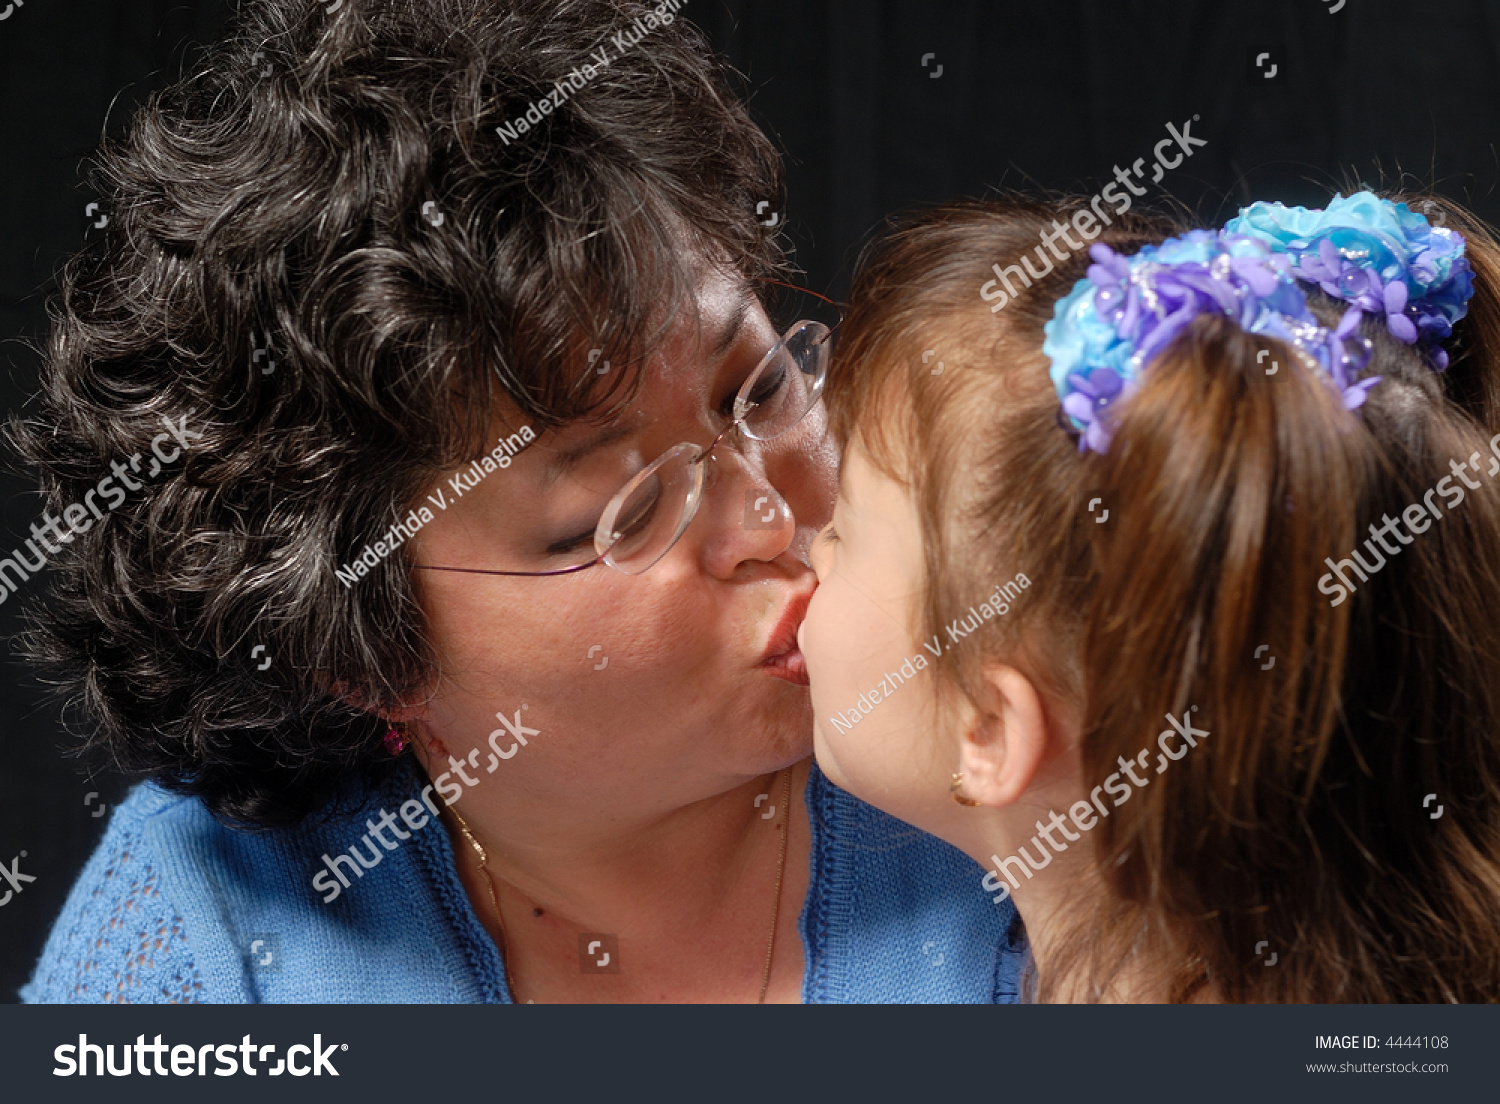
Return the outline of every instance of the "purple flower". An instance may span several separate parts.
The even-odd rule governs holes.
[[[1301,350],[1321,371],[1347,410],[1359,408],[1378,379],[1354,381],[1370,359],[1370,342],[1358,333],[1362,310],[1352,306],[1334,331],[1321,327],[1294,280],[1294,264],[1251,237],[1202,230],[1143,249],[1128,260],[1100,243],[1093,246],[1088,276],[1057,304],[1043,344],[1064,411],[1080,433],[1079,450],[1107,451],[1113,433],[1113,405],[1130,394],[1137,377],[1201,314],[1219,314],[1232,319],[1247,332],[1278,338]],[[1405,297],[1360,273],[1359,294],[1386,314],[1407,324]],[[1329,280],[1343,279],[1348,269],[1339,254],[1309,249],[1310,263]]]

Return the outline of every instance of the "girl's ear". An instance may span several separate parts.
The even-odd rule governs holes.
[[[958,768],[963,774],[962,792],[978,805],[1000,807],[1012,804],[1030,787],[1046,754],[1049,735],[1046,710],[1042,698],[1029,678],[1016,668],[996,663],[984,668],[984,700],[979,705],[967,704],[961,730]]]

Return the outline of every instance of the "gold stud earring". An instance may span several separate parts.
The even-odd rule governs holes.
[[[950,785],[950,794],[955,802],[966,807],[976,807],[981,804],[965,795],[959,791],[965,777],[964,771],[952,774],[952,781]]]

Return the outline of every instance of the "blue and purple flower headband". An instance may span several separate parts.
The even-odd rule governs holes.
[[[1379,314],[1398,341],[1420,346],[1437,372],[1447,368],[1448,354],[1437,345],[1466,313],[1473,278],[1462,235],[1365,190],[1349,197],[1336,196],[1325,211],[1260,202],[1244,209],[1220,231],[1195,230],[1126,258],[1101,243],[1092,246],[1089,273],[1057,305],[1042,345],[1064,410],[1081,434],[1079,450],[1107,451],[1113,427],[1110,408],[1133,391],[1143,370],[1200,314],[1219,313],[1235,320],[1247,332],[1281,339],[1293,347],[1339,395],[1346,410],[1357,409],[1381,377],[1355,378],[1370,362],[1372,344],[1356,332],[1364,313]],[[1351,305],[1335,329],[1325,329],[1312,313],[1297,280],[1318,284],[1328,295]]]

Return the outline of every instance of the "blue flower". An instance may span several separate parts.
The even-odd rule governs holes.
[[[1447,353],[1436,345],[1466,313],[1473,277],[1461,235],[1431,223],[1405,206],[1364,191],[1348,197],[1338,196],[1322,211],[1259,202],[1246,208],[1221,231],[1195,230],[1125,258],[1101,243],[1091,246],[1089,274],[1056,304],[1042,343],[1064,411],[1081,432],[1079,448],[1106,452],[1114,429],[1113,407],[1133,391],[1140,375],[1199,315],[1216,312],[1232,319],[1246,332],[1287,341],[1321,375],[1349,411],[1359,409],[1380,377],[1358,378],[1372,357],[1372,343],[1358,332],[1364,313],[1380,316],[1391,335],[1408,344],[1422,344],[1437,371],[1447,368]],[[1316,284],[1331,297],[1350,304],[1336,328],[1325,329],[1309,309],[1297,280]]]
[[[1400,204],[1363,191],[1347,197],[1336,196],[1324,211],[1260,202],[1247,207],[1224,227],[1227,234],[1250,237],[1289,257],[1297,277],[1319,285],[1329,296],[1358,306],[1361,310],[1382,315],[1391,334],[1407,344],[1424,343],[1439,371],[1447,365],[1446,353],[1431,346],[1452,334],[1453,324],[1465,316],[1473,278],[1462,235],[1446,228],[1432,226],[1425,217]]]

